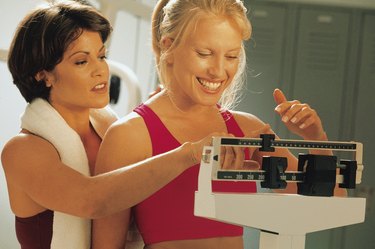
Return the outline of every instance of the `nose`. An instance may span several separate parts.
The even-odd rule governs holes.
[[[224,76],[225,76],[225,70],[226,72],[225,65],[225,59],[221,57],[213,57],[211,60],[208,70],[209,75],[213,78],[220,78]]]
[[[95,63],[93,70],[93,76],[104,76],[108,75],[109,71],[109,68],[107,62],[104,60],[97,60]]]

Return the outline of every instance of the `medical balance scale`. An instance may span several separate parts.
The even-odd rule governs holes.
[[[333,193],[336,183],[341,188],[355,188],[355,185],[360,183],[363,169],[362,158],[362,143],[353,142],[309,141],[275,139],[274,134],[263,134],[258,138],[251,139],[227,137],[213,137],[212,146],[204,146],[200,167],[198,185],[198,190],[195,194],[195,215],[223,222],[260,229],[259,249],[301,249],[305,248],[306,233],[319,231],[364,222],[366,198],[334,197]],[[354,152],[356,160],[341,160],[337,162],[336,156],[300,154],[298,158],[298,171],[292,172],[285,171],[287,167],[287,159],[282,157],[263,157],[261,170],[226,170],[220,169],[220,151],[222,146],[257,147],[261,151],[273,151],[278,147],[293,149],[317,149]],[[245,181],[260,181],[261,188],[280,189],[285,188],[288,182],[297,182],[299,194],[260,193],[222,193],[212,192],[212,180]],[[341,170],[337,176],[337,168]]]

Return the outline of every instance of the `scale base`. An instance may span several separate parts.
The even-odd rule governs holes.
[[[306,234],[313,232],[340,227],[363,222],[365,217],[365,208],[366,200],[363,198],[339,197],[327,197],[305,196],[292,194],[258,193],[249,194],[229,193],[203,193],[198,190],[195,194],[195,215],[227,223],[255,228],[261,230],[260,241],[260,249],[305,249],[305,244]]]

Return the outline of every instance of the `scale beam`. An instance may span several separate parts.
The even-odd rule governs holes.
[[[243,181],[260,181],[261,185],[273,188],[283,188],[287,182],[294,181],[301,185],[302,192],[311,189],[319,190],[340,183],[341,187],[353,187],[360,182],[363,168],[362,161],[362,144],[355,142],[302,141],[294,140],[276,140],[270,135],[262,135],[261,139],[252,139],[217,137],[213,138],[213,145],[204,147],[198,179],[198,190],[195,194],[195,200],[194,215],[232,224],[251,227],[261,230],[260,243],[260,249],[303,249],[305,245],[305,238],[307,233],[319,231],[364,222],[366,198],[313,196],[293,194],[227,193],[218,193],[212,192],[212,180]],[[353,151],[356,160],[338,160],[333,156],[311,155],[300,155],[298,172],[285,171],[287,165],[286,158],[271,157],[263,158],[262,169],[257,171],[233,170],[220,170],[220,156],[221,146],[257,147],[263,151],[273,151],[275,147],[311,149],[324,149],[346,151]],[[340,169],[340,175],[336,177],[336,169]]]
[[[260,138],[244,138],[222,137],[213,137],[213,146],[210,147],[203,152],[203,160],[207,162],[210,158],[210,154],[214,153],[213,160],[213,180],[249,180],[247,181],[257,180],[262,181],[263,174],[260,172],[239,171],[229,170],[222,170],[220,167],[220,146],[248,147],[259,148],[260,151],[267,151],[271,152],[278,148],[299,149],[303,149],[307,150],[312,149],[321,150],[344,151],[352,152],[354,155],[356,167],[355,172],[349,169],[349,167],[355,167],[351,163],[349,166],[347,160],[341,160],[336,167],[341,169],[336,181],[341,187],[354,188],[354,185],[361,183],[363,167],[362,157],[363,147],[362,143],[356,142],[323,141],[294,140],[284,139],[275,139],[275,134],[262,134]],[[280,172],[280,178],[289,181],[303,181],[300,174],[305,172]],[[354,173],[355,175],[354,183],[347,183]]]
[[[318,149],[333,150],[352,151],[356,151],[358,143],[338,142],[319,141],[291,140],[283,139],[275,140],[271,140],[268,145],[265,144],[264,139],[251,138],[247,139],[241,138],[229,138],[221,137],[221,144],[224,146],[231,145],[229,146],[252,147],[267,148],[278,147],[289,148],[293,149],[297,148],[302,149]]]

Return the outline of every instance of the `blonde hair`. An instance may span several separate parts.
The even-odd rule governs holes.
[[[156,59],[158,73],[160,82],[167,88],[168,78],[166,72],[166,58],[170,52],[184,40],[188,34],[187,29],[191,27],[195,28],[199,19],[210,14],[216,16],[225,16],[235,21],[242,32],[242,36],[243,40],[248,40],[251,35],[251,26],[246,14],[247,11],[241,0],[159,0],[154,9],[152,17],[152,43],[153,49]],[[233,81],[230,85],[224,92],[219,102],[223,108],[230,109],[235,105],[239,98],[239,92],[242,88],[244,81],[244,76],[246,65],[246,56],[243,43],[242,47],[238,69]],[[172,46],[166,50],[162,48],[162,40],[167,37],[173,39]]]

